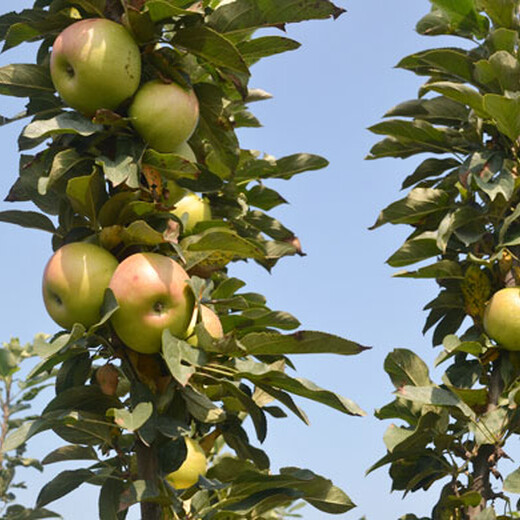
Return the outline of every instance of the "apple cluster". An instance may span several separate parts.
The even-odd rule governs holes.
[[[143,354],[153,354],[161,351],[163,330],[167,329],[175,336],[197,345],[197,337],[194,333],[194,324],[200,320],[210,335],[215,338],[223,337],[223,330],[218,316],[206,305],[196,306],[193,292],[189,284],[189,276],[182,266],[170,257],[156,253],[146,252],[132,254],[119,263],[112,254],[100,246],[86,242],[75,242],[65,245],[56,251],[45,268],[43,279],[43,296],[46,309],[53,320],[61,326],[70,330],[76,322],[87,328],[93,326],[100,320],[106,289],[112,289],[119,306],[110,319],[115,333],[128,348]]]
[[[93,18],[75,22],[60,33],[54,42],[50,60],[50,71],[54,86],[65,103],[86,116],[93,117],[99,109],[116,110],[129,101],[127,112],[133,127],[150,148],[162,153],[172,153],[192,162],[196,162],[195,154],[187,142],[195,130],[199,119],[199,104],[193,89],[187,89],[173,82],[166,83],[157,79],[148,81],[141,85],[141,54],[138,45],[124,26],[108,19]],[[198,195],[178,187],[174,181],[168,181],[168,191],[176,193],[176,197],[168,199],[170,204],[177,204],[173,212],[183,223],[184,234],[190,234],[198,221],[212,219],[209,204]]]
[[[179,263],[167,256],[149,252],[135,253],[119,262],[108,250],[92,243],[76,242],[61,247],[48,262],[43,276],[43,297],[48,312],[55,322],[69,330],[77,322],[88,328],[99,322],[106,289],[111,288],[120,307],[111,317],[112,326],[119,339],[129,348],[139,353],[152,354],[160,351],[163,330],[167,329],[175,336],[196,344],[197,340],[193,332],[196,321],[200,319],[213,337],[223,336],[222,326],[216,314],[207,307],[196,305],[188,274]],[[53,45],[50,62],[50,71],[55,88],[66,104],[88,117],[94,116],[98,110],[121,110],[128,114],[131,124],[149,147],[161,153],[172,153],[196,163],[195,155],[187,142],[195,130],[199,117],[199,104],[194,91],[172,82],[166,83],[158,79],[141,83],[141,52],[136,42],[124,26],[109,19],[83,19],[72,24],[59,34]],[[166,185],[171,213],[181,222],[184,235],[192,233],[198,222],[211,219],[209,202],[169,180]]]

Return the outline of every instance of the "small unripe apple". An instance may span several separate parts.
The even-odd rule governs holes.
[[[200,476],[204,476],[207,471],[207,459],[204,451],[198,442],[190,438],[185,438],[187,450],[187,454],[186,458],[180,467],[175,471],[166,476],[166,480],[176,489],[186,489],[196,484]]]
[[[137,92],[129,109],[129,114],[133,125],[139,134],[149,146],[159,152],[173,152],[192,135],[198,122],[199,114],[199,106],[197,98],[193,90],[187,90],[175,83],[164,83],[159,80],[153,80],[144,84]]]
[[[110,364],[107,364],[97,369],[95,375],[96,380],[100,387],[102,392],[106,395],[116,396],[117,390],[119,379],[119,372],[116,367]]]
[[[208,201],[200,197],[196,194],[192,192],[188,192],[179,201],[175,203],[175,208],[170,212],[183,222],[183,233],[184,235],[192,233],[196,225],[200,222],[212,219],[210,206]],[[185,219],[182,215],[186,215]]]
[[[108,19],[92,18],[76,22],[60,33],[54,42],[50,60],[51,77],[55,87],[62,98],[69,106],[88,116],[93,116],[98,109],[115,109],[124,101],[132,96],[139,86],[141,73],[141,58],[139,48],[125,27]]]
[[[488,303],[484,313],[483,324],[486,334],[495,341],[501,347],[508,350],[520,351],[520,287],[507,287],[496,292]]]
[[[185,337],[193,313],[194,303],[194,295],[188,283],[189,276],[179,264],[169,257],[155,253],[135,253],[121,262],[112,277],[109,286],[114,293],[119,306],[111,318],[115,332],[127,347],[141,353],[152,354],[160,351],[162,344],[162,333],[167,328],[173,335],[181,338]]]
[[[204,327],[211,337],[215,339],[219,339],[223,338],[224,334],[223,328],[220,320],[218,316],[215,312],[205,305],[200,305],[200,320]],[[194,346],[198,346],[198,339],[196,333],[188,338],[187,342]]]
[[[45,306],[49,314],[54,321],[66,329],[71,329],[75,323],[80,323],[88,328],[96,323],[101,318],[100,314],[105,292],[118,265],[117,259],[106,250],[94,244],[83,242],[74,242],[66,245],[57,250],[48,262],[44,272],[42,289]]]

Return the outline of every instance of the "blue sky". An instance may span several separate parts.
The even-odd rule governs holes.
[[[429,338],[420,335],[425,316],[422,307],[437,293],[434,283],[391,278],[393,271],[384,261],[398,248],[407,233],[407,228],[387,227],[368,232],[381,209],[400,196],[399,189],[404,176],[414,169],[414,160],[364,161],[366,155],[377,139],[366,130],[390,108],[403,100],[414,98],[421,81],[409,73],[393,68],[399,59],[418,50],[442,44],[442,40],[419,37],[414,31],[415,22],[430,9],[427,0],[367,0],[335,2],[349,11],[337,21],[313,22],[286,27],[288,36],[302,42],[300,50],[268,59],[253,67],[252,86],[268,90],[275,98],[250,106],[265,127],[241,132],[241,147],[258,149],[279,157],[302,151],[323,155],[331,161],[328,169],[302,175],[289,182],[272,182],[291,203],[275,212],[277,217],[300,237],[306,257],[283,260],[270,275],[253,263],[237,265],[230,271],[248,282],[249,289],[266,294],[270,308],[289,311],[299,318],[304,329],[330,331],[374,348],[360,356],[343,358],[331,356],[294,357],[300,376],[353,399],[368,412],[366,418],[353,418],[300,400],[313,425],[306,427],[296,419],[272,420],[265,448],[271,457],[273,467],[302,466],[328,477],[345,490],[359,506],[343,518],[396,519],[408,512],[427,516],[438,494],[438,489],[401,500],[400,494],[390,494],[391,483],[385,468],[365,478],[365,470],[385,453],[382,437],[389,424],[375,420],[372,412],[392,399],[392,388],[382,367],[385,356],[395,347],[411,348],[430,363],[436,355]],[[26,342],[37,332],[55,332],[57,327],[46,315],[40,294],[41,274],[51,252],[50,235],[1,224],[0,285],[2,289],[0,331],[2,341],[16,335]],[[18,156],[16,139],[22,124],[0,128],[0,147],[3,165],[0,180],[1,200],[17,177]],[[86,486],[53,505],[66,519],[87,520],[97,517],[97,488]],[[31,487],[23,497],[29,504],[53,471],[66,469],[64,464],[45,473],[43,477],[32,472],[25,476]],[[44,434],[30,443],[30,453],[38,457],[58,446],[58,438]],[[0,98],[0,114],[11,116],[23,105],[12,98]],[[32,60],[18,49],[0,56],[0,64]],[[20,9],[32,3],[25,0],[3,0],[2,11]],[[305,520],[318,520],[326,516],[307,506],[303,511]],[[0,211],[14,206],[0,201]]]

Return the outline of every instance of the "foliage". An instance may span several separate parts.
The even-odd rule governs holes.
[[[417,269],[400,271],[396,276],[436,280],[440,293],[424,307],[428,314],[423,332],[432,331],[433,344],[443,348],[435,364],[447,366],[440,385],[433,382],[425,363],[412,351],[397,349],[386,358],[385,368],[396,389],[396,399],[375,413],[381,419],[398,419],[402,424],[390,426],[384,438],[388,452],[372,469],[389,464],[394,489],[405,493],[429,489],[435,482],[443,482],[442,492],[432,512],[432,519],[517,519],[509,493],[519,493],[518,470],[507,476],[501,474],[502,461],[508,457],[506,442],[519,433],[520,353],[503,349],[486,336],[482,323],[487,300],[502,287],[519,285],[519,248],[520,183],[518,173],[520,127],[519,2],[515,0],[467,0],[454,2],[431,0],[432,10],[417,23],[417,31],[424,36],[449,35],[465,39],[464,45],[428,49],[403,58],[397,66],[427,78],[416,99],[404,102],[387,112],[384,121],[371,127],[373,133],[386,136],[372,148],[368,159],[391,157],[405,158],[421,154],[425,158],[402,183],[408,194],[381,211],[374,228],[384,224],[407,224],[413,229],[403,245],[387,261],[393,267],[407,268],[422,261]]]
[[[19,482],[15,480],[17,468],[32,468],[43,472],[43,464],[38,460],[24,456],[27,447],[24,442],[11,454],[6,454],[3,450],[7,436],[25,422],[34,418],[27,414],[31,407],[31,403],[43,390],[51,385],[50,380],[53,374],[46,374],[23,380],[19,371],[23,362],[36,356],[39,348],[46,344],[44,335],[38,335],[32,344],[21,345],[18,339],[13,339],[8,343],[3,343],[0,349],[0,403],[2,414],[0,436],[0,498],[2,505],[2,519],[17,520],[30,520],[40,518],[60,518],[60,516],[49,510],[38,507],[31,509],[15,503],[16,499],[14,490],[27,488],[25,482]]]
[[[18,141],[21,152],[19,175],[5,200],[12,202],[32,202],[37,209],[1,211],[0,220],[49,232],[55,249],[66,243],[85,240],[102,245],[120,260],[137,251],[155,251],[179,260],[188,272],[197,303],[209,304],[219,313],[226,335],[221,341],[211,338],[200,322],[197,326],[197,348],[165,331],[161,355],[140,355],[127,349],[113,333],[109,319],[118,306],[109,290],[100,321],[88,330],[78,324],[55,335],[41,351],[42,361],[30,372],[33,378],[56,372],[56,394],[38,418],[21,426],[7,438],[5,450],[16,449],[34,435],[49,428],[68,443],[45,457],[46,464],[68,460],[87,461],[88,466],[61,473],[41,489],[36,506],[43,507],[87,482],[100,486],[99,517],[103,520],[125,518],[130,506],[140,502],[143,518],[241,519],[280,518],[291,514],[291,504],[302,499],[325,513],[342,514],[354,506],[348,496],[326,479],[307,470],[290,467],[273,476],[267,454],[250,440],[243,422],[249,419],[259,443],[267,437],[268,417],[281,418],[291,411],[306,424],[307,418],[294,396],[314,400],[350,415],[364,414],[355,403],[294,375],[290,355],[308,353],[359,354],[366,347],[322,332],[297,330],[300,322],[289,313],[270,309],[262,295],[242,291],[246,283],[227,274],[228,263],[250,259],[270,270],[281,258],[302,253],[296,235],[268,213],[287,201],[267,184],[270,179],[289,179],[298,174],[326,167],[326,159],[302,152],[279,158],[240,148],[236,130],[261,125],[249,110],[249,104],[269,98],[265,91],[248,89],[250,66],[262,58],[298,48],[297,41],[274,35],[255,36],[258,28],[282,28],[288,23],[339,16],[344,11],[327,0],[288,0],[184,1],[162,0],[36,0],[33,8],[0,16],[0,36],[6,50],[26,42],[40,42],[36,63],[10,65],[0,69],[0,94],[29,98],[23,114],[2,117],[4,123],[29,117]],[[200,104],[200,122],[190,142],[198,161],[149,149],[131,127],[125,106],[118,112],[99,110],[92,120],[62,105],[49,76],[49,52],[55,37],[66,27],[81,18],[102,16],[123,21],[142,49],[143,81],[156,78],[193,86]],[[167,196],[167,180],[174,180],[182,187],[205,194],[211,205],[213,220],[198,223],[191,235],[183,236],[182,220],[172,215]],[[183,493],[166,485],[163,477],[179,467],[186,455],[182,435],[197,437],[212,463],[207,477]],[[108,388],[98,376],[103,366],[116,376],[117,387]]]

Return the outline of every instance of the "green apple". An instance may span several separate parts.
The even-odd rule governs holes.
[[[190,137],[194,131],[198,122],[199,114],[199,105],[195,93],[191,90],[187,90],[175,83],[164,83],[159,80],[153,80],[144,84],[137,92],[129,109],[129,113],[132,123],[139,134],[149,146],[159,152],[172,153]]]
[[[500,290],[496,292],[488,303],[484,313],[483,324],[486,334],[495,341],[501,347],[508,350],[520,351],[520,287],[508,287]]]
[[[187,192],[182,198],[175,203],[175,208],[170,212],[183,222],[183,233],[184,235],[192,233],[197,223],[208,220],[212,218],[210,205],[208,201],[200,197],[196,194],[192,192]]]
[[[144,354],[159,353],[162,343],[162,333],[166,328],[175,336],[184,338],[194,310],[194,295],[188,283],[189,276],[179,264],[169,257],[156,253],[135,253],[120,263],[113,275],[109,285],[114,294],[120,308],[115,312],[111,319],[115,331],[120,339],[131,349]]]
[[[219,339],[223,338],[224,334],[223,328],[220,320],[218,316],[215,312],[205,305],[200,305],[200,321],[204,327],[211,337],[215,339]],[[194,346],[198,346],[198,339],[196,334],[192,334],[187,340],[188,343]]]
[[[100,310],[103,303],[105,291],[109,285],[112,276],[118,266],[118,262],[114,256],[106,250],[94,244],[83,242],[74,242],[66,245],[57,250],[48,262],[44,272],[42,288],[44,301],[48,313],[55,322],[66,329],[71,329],[75,323],[80,323],[88,328],[100,319]]]
[[[52,80],[56,89],[64,101],[71,107],[88,116],[94,115],[97,110],[103,108],[113,110],[135,93],[140,83],[141,69],[141,61],[140,50],[130,34],[122,25],[107,19],[93,18],[82,20],[71,25],[59,34],[54,42],[50,60],[50,68]]]
[[[207,459],[204,451],[197,441],[190,438],[185,438],[187,450],[186,458],[180,467],[175,471],[166,476],[166,480],[176,489],[186,489],[196,484],[200,476],[204,476],[207,471]]]

